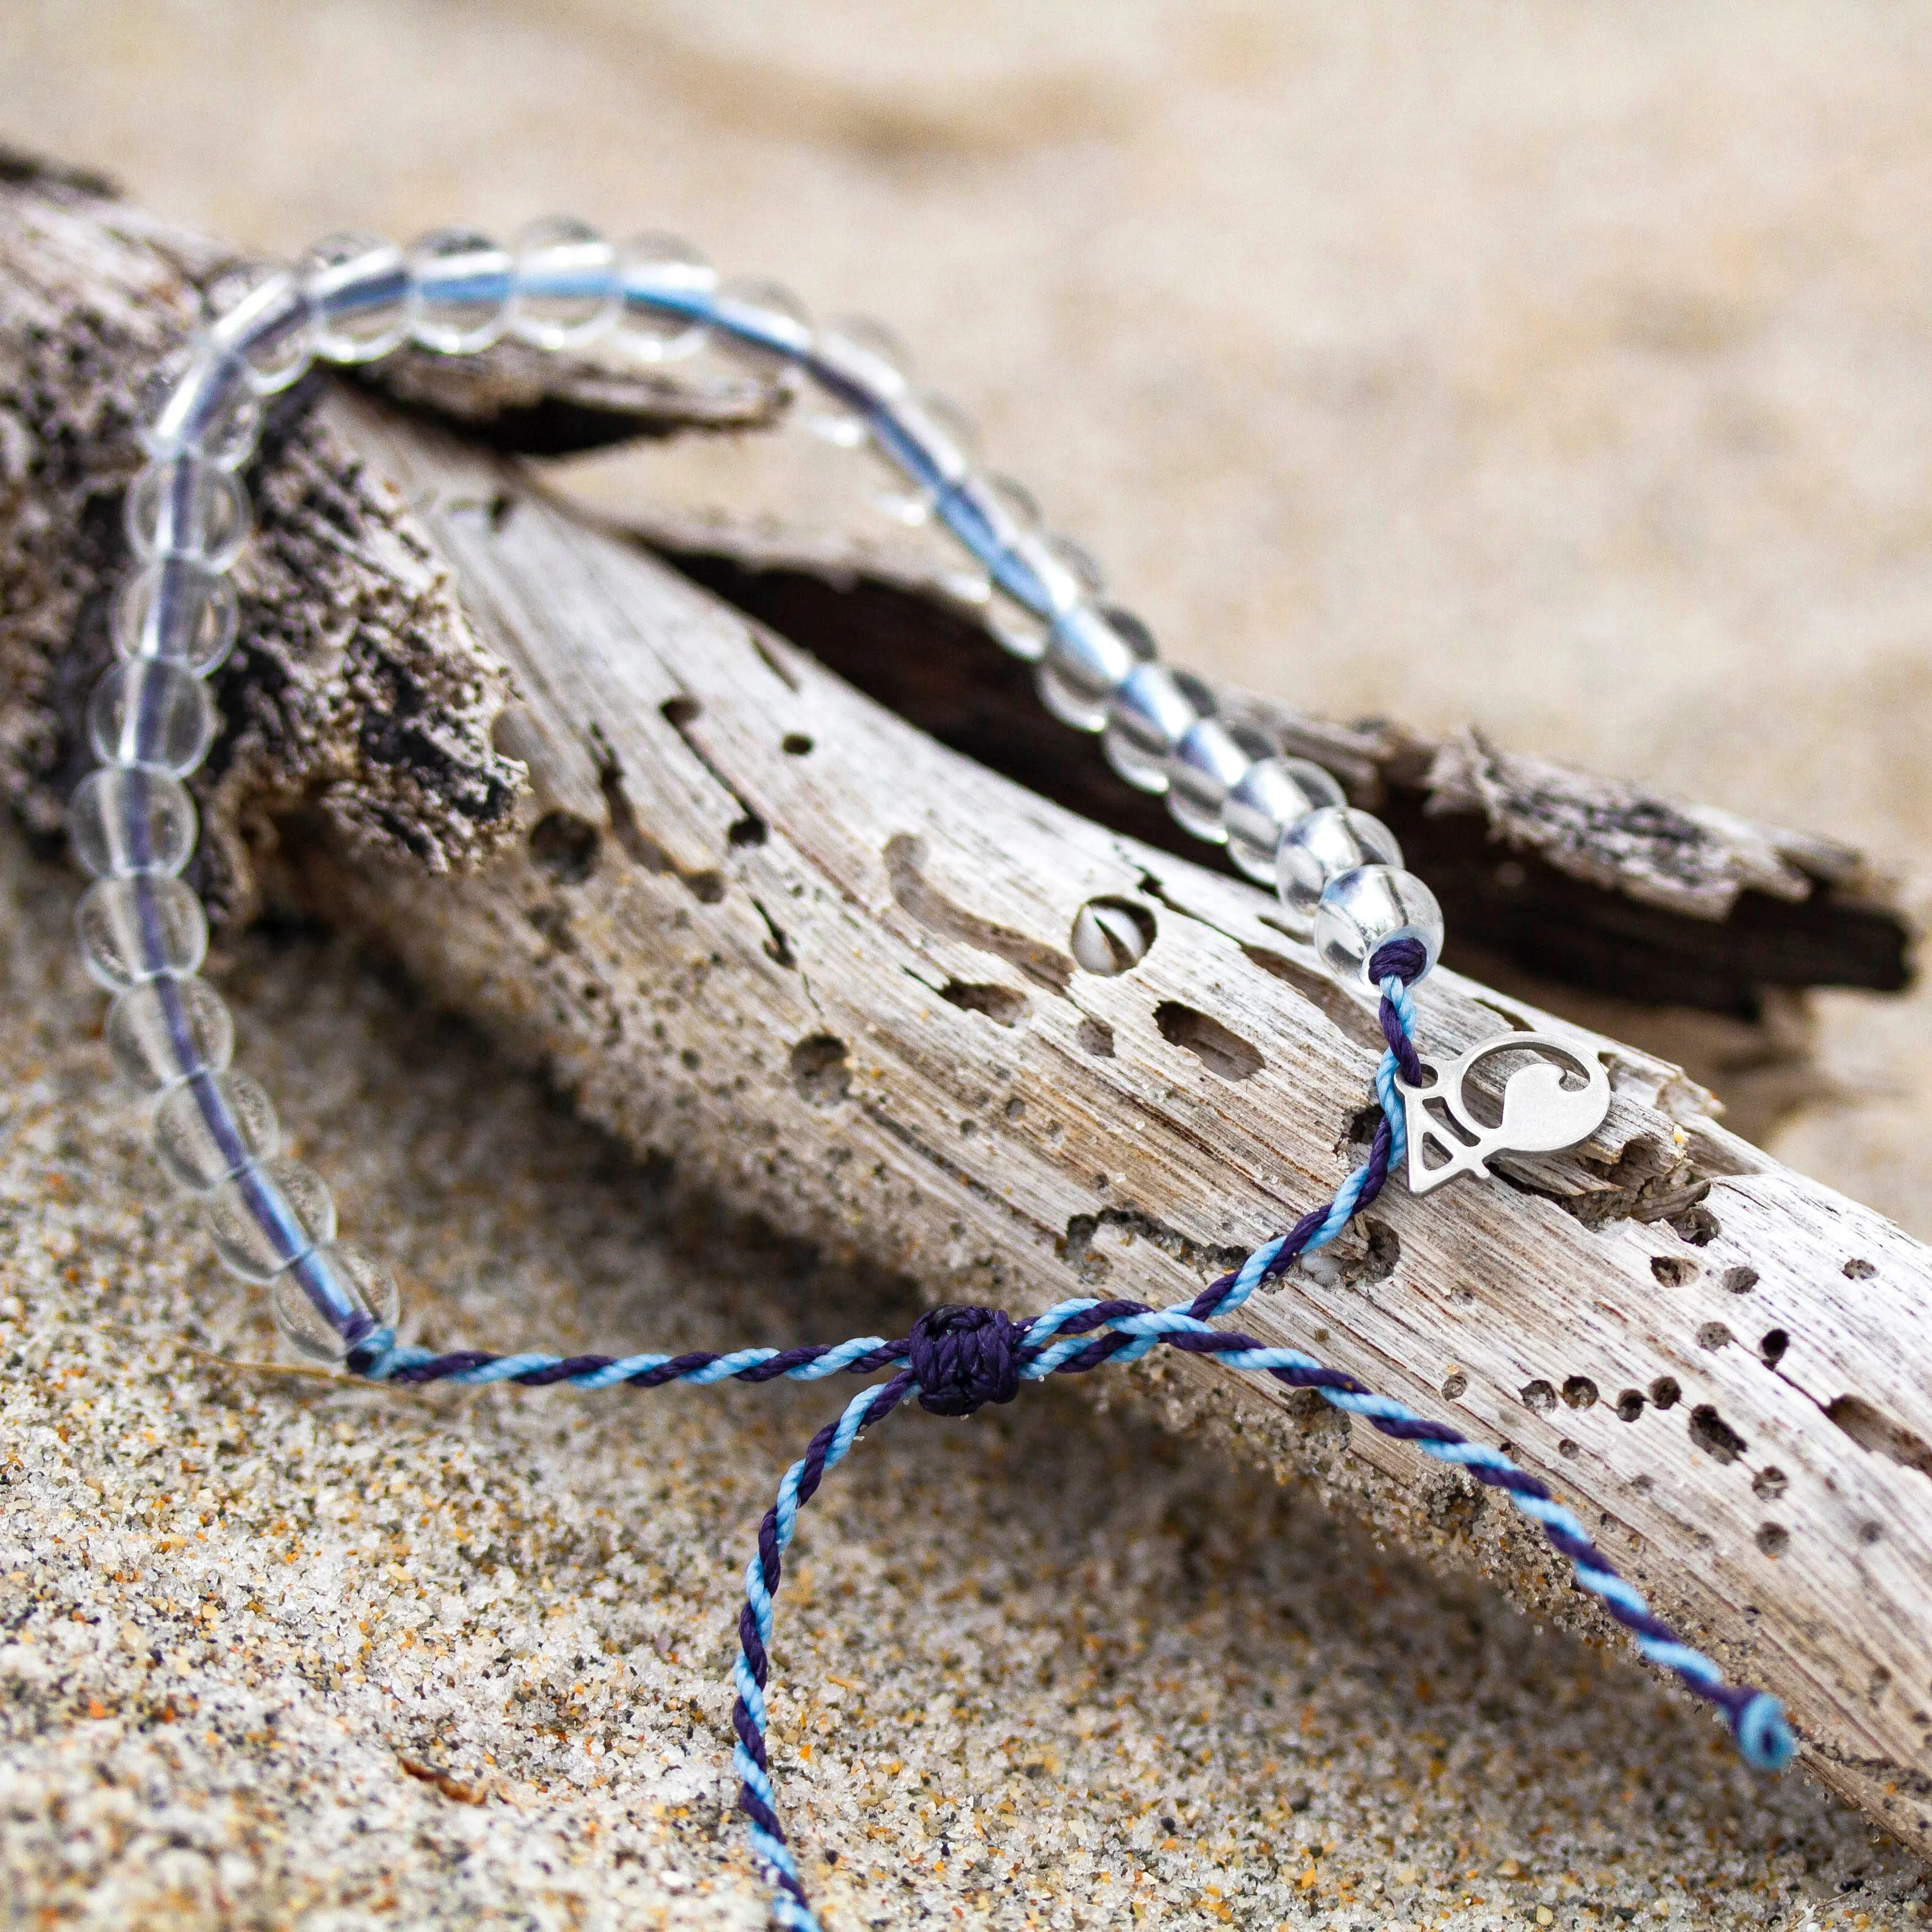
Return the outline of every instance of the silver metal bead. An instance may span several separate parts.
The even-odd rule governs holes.
[[[1403,859],[1398,842],[1388,828],[1371,814],[1342,806],[1324,806],[1295,821],[1282,836],[1276,854],[1276,884],[1283,908],[1299,931],[1307,932],[1328,884],[1342,874],[1364,866],[1400,866]]]
[[[1330,880],[1321,899],[1313,924],[1313,943],[1324,965],[1339,980],[1372,991],[1376,985],[1369,968],[1377,949],[1393,939],[1413,938],[1422,942],[1426,958],[1418,980],[1435,968],[1445,930],[1438,903],[1425,883],[1411,872],[1386,865],[1370,865],[1352,869]]]
[[[1180,742],[1199,719],[1211,716],[1214,708],[1213,696],[1198,678],[1154,664],[1144,664],[1132,670],[1109,700],[1102,747],[1114,770],[1136,788],[1159,795],[1168,790],[1169,763]]]
[[[1152,634],[1142,621],[1124,610],[1082,602],[1055,621],[1036,678],[1036,690],[1048,710],[1063,722],[1082,732],[1098,732],[1106,725],[1110,700],[1136,667],[1152,662],[1157,651]]]
[[[1178,825],[1195,836],[1219,844],[1228,838],[1222,812],[1232,790],[1257,759],[1266,757],[1271,748],[1262,734],[1247,726],[1231,727],[1210,717],[1197,722],[1183,736],[1168,762],[1168,809]]]
[[[1346,802],[1341,787],[1328,772],[1308,760],[1280,756],[1259,757],[1230,789],[1221,812],[1232,858],[1248,878],[1272,887],[1276,881],[1276,853],[1283,833],[1298,820],[1325,806],[1341,805]]]

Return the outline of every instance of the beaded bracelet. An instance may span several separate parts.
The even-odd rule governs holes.
[[[783,1478],[748,1569],[734,1683],[738,1798],[785,1927],[818,1928],[778,1816],[764,1738],[774,1599],[798,1512],[860,1435],[908,1400],[950,1417],[1012,1400],[1022,1383],[1133,1360],[1165,1346],[1302,1389],[1509,1496],[1649,1658],[1723,1713],[1748,1763],[1778,1770],[1796,1748],[1780,1706],[1677,1638],[1543,1484],[1502,1455],[1300,1353],[1210,1325],[1340,1232],[1405,1159],[1412,1192],[1484,1172],[1496,1153],[1555,1150],[1594,1132],[1609,1103],[1602,1067],[1555,1037],[1511,1033],[1442,1066],[1418,1054],[1412,988],[1434,968],[1444,937],[1440,908],[1380,821],[1348,806],[1329,773],[1216,715],[1201,681],[1160,664],[1148,627],[1102,598],[1100,574],[1077,544],[1046,531],[1027,491],[975,466],[957,412],[911,384],[907,358],[886,330],[864,321],[814,328],[796,301],[770,283],[724,282],[684,244],[647,236],[618,250],[579,222],[558,218],[530,226],[509,250],[467,230],[437,230],[406,251],[370,236],[332,237],[292,269],[266,269],[164,374],[140,430],[148,461],[128,490],[124,521],[140,565],[116,596],[112,629],[121,660],[93,694],[88,729],[101,764],[77,789],[70,812],[76,851],[94,879],[76,916],[88,970],[114,994],[106,1034],[116,1069],[157,1100],[153,1141],[170,1176],[193,1194],[220,1260],[269,1292],[276,1324],[296,1349],[371,1381],[614,1388],[884,1375],[854,1397]],[[263,401],[321,363],[364,364],[410,344],[446,355],[476,352],[505,336],[554,350],[614,336],[638,362],[669,363],[709,344],[745,367],[816,392],[828,440],[874,451],[900,482],[894,513],[947,530],[982,575],[988,627],[1004,648],[1033,664],[1040,699],[1068,727],[1098,735],[1112,766],[1258,882],[1276,884],[1288,917],[1343,985],[1375,998],[1387,1046],[1374,1078],[1379,1115],[1367,1158],[1327,1202],[1184,1305],[1073,1299],[1024,1321],[978,1306],[931,1310],[902,1339],[664,1357],[434,1352],[400,1343],[396,1283],[375,1258],[339,1240],[326,1184],[279,1151],[274,1109],[259,1084],[231,1069],[232,1027],[221,998],[198,976],[208,940],[203,908],[181,876],[196,842],[196,812],[183,782],[208,753],[218,723],[205,681],[236,643],[238,601],[226,574],[246,544],[250,505],[236,472],[254,448]],[[1529,1056],[1504,1086],[1500,1126],[1486,1125],[1466,1097],[1476,1065],[1502,1052]],[[1100,929],[1075,934],[1082,964],[1114,970],[1141,938]]]

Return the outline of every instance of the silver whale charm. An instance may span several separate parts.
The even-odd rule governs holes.
[[[1412,1087],[1398,1074],[1395,1083],[1405,1102],[1408,1190],[1420,1196],[1462,1174],[1485,1174],[1487,1161],[1497,1154],[1551,1153],[1575,1144],[1594,1132],[1606,1116],[1610,1096],[1608,1078],[1600,1061],[1550,1035],[1514,1031],[1484,1041],[1447,1065],[1420,1057],[1430,1084]],[[1480,1062],[1505,1054],[1531,1054],[1534,1063],[1510,1072],[1502,1090],[1499,1122],[1492,1126],[1478,1116],[1472,1106],[1468,1077]],[[1490,1099],[1485,1110],[1494,1114],[1496,1103]]]

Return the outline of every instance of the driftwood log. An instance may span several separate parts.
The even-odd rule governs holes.
[[[277,892],[374,936],[434,992],[534,1058],[638,1152],[796,1232],[911,1275],[933,1297],[1030,1307],[1092,1288],[1178,1300],[1329,1190],[1358,1154],[1375,1025],[1272,921],[1267,896],[1189,856],[1076,745],[1040,739],[1000,659],[945,649],[975,626],[914,580],[854,579],[850,558],[655,520],[656,549],[556,500],[508,446],[562,450],[627,434],[763,423],[780,400],[741,382],[671,387],[594,368],[547,376],[506,356],[462,378],[420,361],[382,378],[408,406],[318,381],[284,400],[252,478],[262,530],[238,574],[248,642],[220,676],[226,731],[199,784],[208,832],[202,884],[232,917]],[[1924,1853],[1932,1840],[1932,1254],[1876,1215],[1779,1166],[1718,1124],[1708,1095],[1672,1066],[1444,970],[1420,997],[1428,1042],[1452,1050],[1508,1026],[1552,1027],[1606,1062],[1616,1097],[1591,1143],[1414,1202],[1392,1188],[1347,1238],[1240,1318],[1510,1450],[1558,1489],[1663,1610],[1733,1670],[1786,1697],[1810,1771]],[[1745,1016],[1777,987],[1902,982],[1905,928],[1852,853],[1462,743],[1428,748],[1390,726],[1332,728],[1254,702],[1255,712],[1392,813],[1463,928],[1551,975]],[[81,756],[78,707],[104,661],[134,390],[227,260],[75,179],[15,163],[0,185],[0,745],[16,808],[49,836]],[[1199,1366],[1148,1364],[1132,1387],[1370,1514],[1393,1535],[1490,1569],[1518,1600],[1599,1635],[1608,1628],[1531,1534],[1461,1480],[1340,1417]],[[1153,938],[1130,970],[1083,970],[1070,939],[1082,906],[1114,900]],[[934,740],[902,713],[1052,785],[1035,789]],[[895,700],[891,709],[833,674],[831,658]]]

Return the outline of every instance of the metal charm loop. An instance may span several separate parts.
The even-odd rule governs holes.
[[[1398,1074],[1395,1083],[1405,1102],[1408,1190],[1422,1195],[1462,1174],[1486,1174],[1488,1160],[1501,1153],[1552,1153],[1576,1144],[1594,1132],[1606,1116],[1610,1096],[1608,1078],[1599,1060],[1550,1035],[1514,1031],[1485,1040],[1446,1065],[1420,1056],[1420,1066],[1432,1078],[1430,1084],[1413,1087]],[[1471,1104],[1469,1076],[1480,1061],[1508,1053],[1528,1053],[1535,1061],[1510,1073],[1502,1090],[1499,1123],[1492,1126],[1478,1117]],[[1581,1083],[1566,1084],[1566,1073]]]

